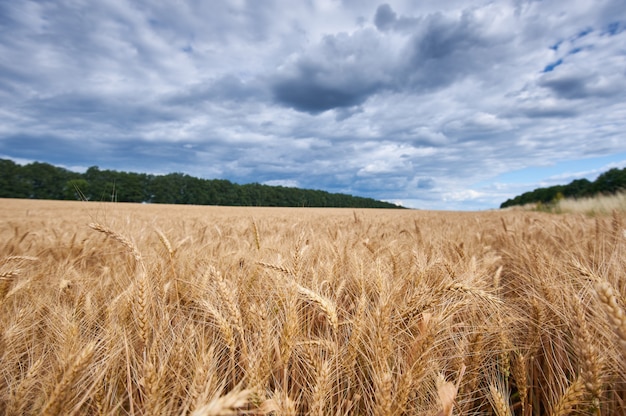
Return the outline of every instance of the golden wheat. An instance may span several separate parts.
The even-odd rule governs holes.
[[[325,414],[342,415],[558,414],[625,414],[626,380],[626,238],[623,233],[624,215],[620,210],[610,215],[553,214],[515,210],[473,213],[367,210],[203,207],[3,200],[0,228],[0,415],[52,414],[99,415]]]

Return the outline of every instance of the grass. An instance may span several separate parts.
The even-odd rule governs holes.
[[[622,212],[622,213],[626,212],[626,193],[622,192],[613,195],[599,196],[591,198],[571,199],[563,199],[558,202],[557,207],[558,212],[577,213],[584,213],[588,215],[603,215],[610,214],[615,211]]]
[[[561,215],[519,210],[473,213],[330,209],[245,208],[138,205],[16,200],[3,200],[0,215],[0,414],[200,415],[249,414],[300,415],[439,415],[460,414],[505,415],[624,414],[626,395],[626,247],[624,211],[589,216],[572,212]]]
[[[512,209],[534,210],[540,212],[563,213],[582,213],[589,216],[602,215],[608,215],[616,211],[622,213],[626,213],[626,192],[621,192],[611,195],[600,195],[592,197],[582,198],[562,198],[546,204],[541,203],[533,203],[518,207]]]

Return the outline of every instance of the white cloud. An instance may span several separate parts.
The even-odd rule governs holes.
[[[273,186],[279,186],[296,188],[300,186],[297,180],[283,179],[284,180],[276,179],[278,180],[274,180],[264,181],[263,184]]]
[[[448,195],[444,196],[444,200],[461,201],[465,201],[478,199],[485,196],[484,193],[479,192],[471,189],[466,189],[468,190],[464,190],[452,192]]]

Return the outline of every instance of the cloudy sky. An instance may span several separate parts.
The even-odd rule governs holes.
[[[623,0],[399,1],[341,0],[175,0],[24,0],[0,2],[0,156],[22,163],[41,161],[80,171],[96,164],[99,168],[163,174],[177,171],[204,178],[224,178],[240,183],[258,182],[349,193],[426,209],[489,209],[524,191],[585,177],[592,179],[610,167],[626,167],[626,7]]]

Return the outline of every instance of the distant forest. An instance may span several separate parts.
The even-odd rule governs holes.
[[[508,200],[501,204],[500,208],[504,208],[517,205],[524,205],[530,203],[549,203],[564,198],[575,198],[590,197],[601,194],[608,195],[626,190],[626,168],[621,169],[613,168],[598,176],[596,180],[592,182],[586,179],[578,179],[573,181],[566,185],[558,185],[545,188],[538,188],[532,191],[527,192]]]
[[[397,205],[372,199],[315,190],[263,185],[256,183],[242,185],[219,179],[207,180],[180,173],[172,173],[165,175],[157,175],[106,170],[101,170],[96,166],[91,167],[84,173],[79,173],[45,163],[36,162],[24,165],[17,164],[10,160],[0,159],[0,198],[19,198],[65,200],[79,200],[152,203],[239,206],[325,207],[378,208],[404,208]]]

